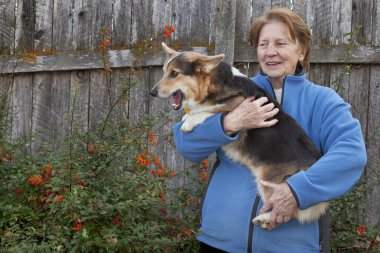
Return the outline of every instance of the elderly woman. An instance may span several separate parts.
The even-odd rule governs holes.
[[[278,122],[270,119],[279,111],[271,104],[266,104],[267,98],[248,98],[228,114],[217,114],[210,117],[191,132],[187,133],[180,131],[182,121],[174,126],[174,135],[177,149],[188,160],[199,161],[216,152],[218,160],[210,176],[210,181],[204,197],[201,213],[201,234],[197,237],[201,244],[201,252],[320,252],[321,247],[318,221],[304,224],[300,224],[297,219],[292,219],[294,212],[297,208],[306,209],[316,204],[336,199],[349,191],[359,179],[366,162],[366,152],[359,122],[352,117],[349,106],[332,89],[314,84],[307,80],[306,72],[309,68],[310,32],[304,21],[296,13],[284,8],[278,8],[270,11],[252,23],[251,30],[251,43],[257,51],[260,68],[259,74],[251,79],[278,100],[286,112],[295,118],[318,148],[322,151],[323,155],[317,162],[306,171],[301,171],[291,176],[283,184],[271,184],[263,182],[267,187],[273,188],[273,194],[265,204],[259,199],[254,178],[247,168],[230,160],[222,151],[221,147],[239,138],[239,131],[244,128],[259,128],[270,127]],[[270,209],[274,209],[270,218],[272,230],[266,231],[254,225],[251,220],[260,212],[264,212]]]

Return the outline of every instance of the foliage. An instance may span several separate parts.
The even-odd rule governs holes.
[[[174,252],[195,250],[197,246],[195,239],[198,223],[197,211],[200,192],[190,189],[174,187],[173,183],[181,174],[172,169],[165,167],[159,156],[151,151],[158,141],[151,127],[157,124],[157,119],[145,117],[134,126],[127,120],[121,123],[114,122],[109,118],[104,129],[91,133],[82,133],[74,127],[67,138],[62,141],[59,152],[47,146],[36,154],[23,153],[23,144],[10,144],[4,138],[0,140],[1,153],[0,168],[0,206],[1,252],[141,252]],[[187,178],[193,180],[195,184],[203,183],[202,173],[192,174],[188,173]]]
[[[115,116],[115,111],[128,100],[131,87],[138,84],[130,75],[126,82],[119,85],[119,96],[113,100],[109,93],[108,112],[93,131],[87,132],[81,126],[81,120],[78,115],[80,97],[76,94],[81,84],[74,84],[69,119],[69,132],[67,137],[53,140],[37,152],[30,152],[30,141],[23,138],[23,142],[10,142],[5,135],[0,135],[0,252],[198,252],[198,244],[195,239],[199,224],[198,209],[206,175],[207,163],[195,164],[185,173],[172,168],[167,168],[163,159],[166,155],[156,147],[160,145],[155,131],[172,120],[168,115],[151,116],[141,115],[138,121],[128,118],[121,119]],[[105,28],[99,32],[102,42],[99,48],[103,55],[106,84],[110,89],[112,74],[107,52],[110,48],[112,40],[110,30]],[[175,29],[166,25],[161,36],[167,38]],[[181,187],[175,184],[184,176],[189,185]],[[7,131],[3,119],[0,130]]]
[[[330,231],[330,236],[331,252],[375,252],[370,250],[369,245],[377,238],[375,237],[380,234],[380,229],[364,224],[364,207],[365,192],[368,190],[366,185],[362,179],[354,189],[345,196],[332,202],[330,216],[331,220]],[[367,247],[369,251],[366,251]]]
[[[330,236],[331,252],[371,252],[372,249],[369,245],[376,239],[376,235],[380,235],[380,229],[366,225],[364,221],[365,217],[364,213],[366,192],[370,190],[366,184],[364,178],[362,178],[355,188],[354,188],[345,196],[332,202],[330,216],[331,220],[330,231]],[[344,61],[341,73],[336,80],[332,82],[331,86],[338,92],[342,92],[344,88],[343,83],[344,75],[349,74],[353,67],[348,63],[358,42],[362,41],[363,39],[359,34],[361,28],[360,26],[356,26],[353,31],[344,35],[347,39],[348,43],[346,46]]]
[[[335,92],[340,92],[344,91],[344,87],[343,84],[344,80],[344,76],[350,73],[352,69],[352,65],[347,62],[352,58],[353,52],[357,45],[357,42],[363,41],[365,39],[361,36],[359,36],[359,31],[360,33],[361,26],[355,26],[355,27],[352,32],[347,33],[343,35],[343,36],[347,38],[348,44],[346,45],[344,58],[339,60],[342,60],[344,64],[343,63],[342,71],[338,77],[331,83],[331,87],[335,89],[337,91]]]

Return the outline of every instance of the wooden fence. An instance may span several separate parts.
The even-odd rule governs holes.
[[[43,134],[31,144],[31,151],[37,150],[43,143],[66,133],[68,124],[64,117],[70,111],[73,90],[77,90],[84,99],[80,106],[80,114],[85,120],[82,127],[86,132],[95,129],[99,119],[105,115],[109,108],[107,101],[109,95],[116,96],[118,92],[117,85],[121,78],[129,75],[137,63],[142,69],[138,86],[131,90],[133,99],[125,104],[120,104],[117,117],[128,117],[138,120],[142,115],[157,114],[163,108],[167,108],[168,102],[150,98],[148,91],[160,77],[164,57],[159,48],[141,50],[144,38],[148,41],[166,24],[172,24],[176,30],[171,39],[161,39],[182,50],[194,49],[210,53],[226,53],[226,61],[233,63],[249,76],[257,72],[257,59],[248,44],[248,32],[251,21],[273,7],[284,6],[293,9],[305,19],[312,31],[312,69],[309,74],[309,79],[317,83],[335,88],[344,99],[351,104],[353,115],[360,120],[367,144],[368,162],[365,173],[365,179],[370,188],[365,198],[367,223],[379,224],[380,202],[379,166],[380,155],[380,1],[374,0],[271,0],[212,0],[208,1],[172,0],[0,0],[0,96],[11,92],[7,105],[18,113],[11,118],[10,139],[16,139],[38,131]],[[111,50],[107,53],[112,71],[112,79],[108,83],[103,70],[104,58],[99,48],[102,38],[98,32],[107,26],[112,32]],[[170,144],[161,147],[163,159],[172,167],[184,170],[187,164]],[[159,137],[171,132],[171,126],[167,125],[159,131]],[[350,65],[350,73],[343,74],[343,68]],[[355,47],[351,48],[351,39],[356,36]],[[173,116],[179,117],[180,112],[171,112]]]

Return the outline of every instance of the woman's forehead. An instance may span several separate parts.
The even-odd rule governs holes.
[[[285,39],[292,40],[289,27],[284,23],[280,21],[273,21],[263,25],[259,35],[259,40],[267,40],[272,39],[270,40],[277,39],[275,40]]]

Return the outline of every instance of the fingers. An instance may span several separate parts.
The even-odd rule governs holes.
[[[282,223],[287,222],[291,219],[290,218],[286,216],[283,216],[275,211],[273,211],[271,212],[270,221],[272,224],[277,226],[277,225]]]
[[[259,124],[258,123],[258,128],[264,128],[271,127],[278,123],[278,120],[276,119],[275,119],[268,121],[264,121]]]
[[[270,225],[271,229],[275,228],[278,224],[282,223],[282,219],[279,218],[282,216],[277,216],[279,215],[275,212],[273,211],[271,212],[270,221]],[[281,222],[276,222],[279,221]]]
[[[276,220],[275,222],[279,224],[283,223],[284,221],[284,217],[280,215],[277,215]]]
[[[272,205],[270,201],[266,201],[262,208],[260,210],[260,214],[262,214],[268,211],[272,208]]]
[[[260,107],[264,105],[264,104],[268,102],[268,98],[266,97],[261,97],[261,98],[254,100],[253,99],[253,103],[254,103]]]
[[[285,218],[284,216],[283,222],[285,223],[290,221],[291,217],[292,216],[286,216]]]
[[[236,130],[238,131],[243,128],[249,129],[252,128],[264,128],[273,126],[277,124],[278,120],[272,118],[279,112],[279,108],[275,108],[275,103],[268,103],[268,97],[262,97],[257,99],[254,97],[248,97],[237,107],[228,114],[226,116],[224,119],[225,130]]]
[[[274,103],[269,103],[265,105],[263,105],[261,106],[262,110],[266,112],[269,112],[273,110],[275,106]]]

